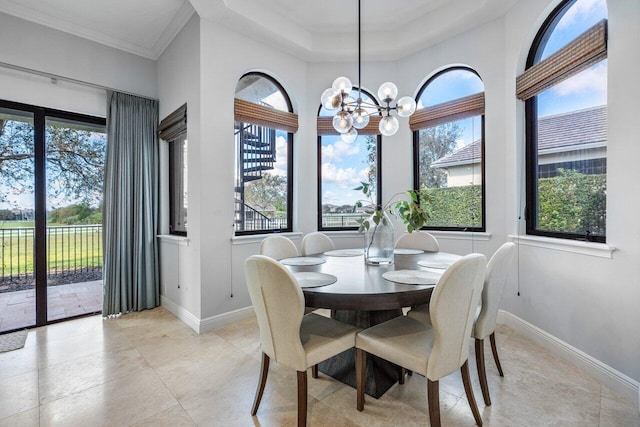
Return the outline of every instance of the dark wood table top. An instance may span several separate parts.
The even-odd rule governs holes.
[[[386,280],[382,276],[386,271],[401,270],[428,270],[416,264],[421,260],[429,259],[434,253],[423,253],[415,255],[395,254],[395,264],[375,266],[365,264],[363,255],[348,257],[329,256],[322,254],[307,255],[325,259],[327,263],[307,266],[287,266],[293,273],[300,272],[318,272],[330,274],[336,276],[338,280],[334,284],[318,287],[303,289],[306,306],[338,310],[353,310],[364,311],[389,310],[429,303],[431,295],[435,282],[431,285],[413,285],[396,283]]]

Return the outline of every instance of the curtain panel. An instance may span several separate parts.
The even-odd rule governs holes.
[[[103,219],[103,236],[104,254],[103,281],[104,285],[103,315],[106,316],[152,308],[160,304],[159,272],[157,240],[158,229],[159,191],[158,101],[115,92],[109,92],[107,111],[107,152],[105,166]]]

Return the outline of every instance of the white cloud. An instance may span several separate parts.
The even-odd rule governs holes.
[[[586,20],[589,16],[600,15],[607,16],[606,0],[578,0],[574,5],[569,8],[556,27],[558,29],[563,29],[574,25],[578,22]]]
[[[285,176],[287,175],[287,139],[282,136],[277,136],[276,141],[276,162],[274,165],[274,169],[270,172],[274,175]]]
[[[359,172],[354,168],[339,168],[335,165],[327,162],[322,164],[322,177],[323,181],[336,184],[339,188],[344,189],[350,188],[359,183],[358,176],[359,178]]]
[[[605,62],[600,63],[558,84],[551,89],[554,95],[564,97],[574,95],[588,95],[592,99],[599,100],[592,105],[606,104],[607,94],[607,66]]]
[[[359,144],[347,144],[341,141],[336,141],[335,143],[328,145],[322,147],[322,158],[323,162],[340,162],[344,156],[350,156],[358,154],[360,152],[360,148]]]

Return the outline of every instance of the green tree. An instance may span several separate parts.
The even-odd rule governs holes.
[[[367,182],[371,183],[371,188],[376,189],[377,187],[377,136],[373,135],[366,135],[367,158],[363,162],[368,165]]]
[[[46,148],[48,193],[49,197],[62,197],[96,206],[101,198],[105,156],[106,136],[87,130],[70,126],[60,126],[46,125]],[[8,195],[28,194],[34,191],[34,157],[33,124],[26,122],[4,118],[0,120],[0,180],[3,184],[0,188],[0,201],[6,201]]]
[[[261,179],[255,180],[250,182],[245,185],[245,203],[253,207],[260,207],[264,208],[269,205],[273,205],[277,211],[281,212],[286,211],[287,205],[287,181],[285,177],[268,173],[264,173]]]
[[[101,208],[93,208],[86,204],[75,204],[69,206],[58,208],[50,212],[49,217],[49,223],[72,225],[75,224],[96,224],[102,222]]]
[[[432,168],[431,164],[454,151],[458,140],[462,134],[462,129],[457,122],[451,122],[425,129],[421,129],[418,133],[419,137],[419,165],[420,187],[435,188],[445,187],[447,183],[447,177],[445,171],[439,168]]]

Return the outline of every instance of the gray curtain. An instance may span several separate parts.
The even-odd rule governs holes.
[[[104,290],[103,315],[106,316],[152,308],[160,304],[158,256],[157,244],[159,191],[158,105],[156,101],[116,92],[109,92],[107,111],[107,150],[105,170],[103,217],[104,243],[104,263],[103,272]]]

